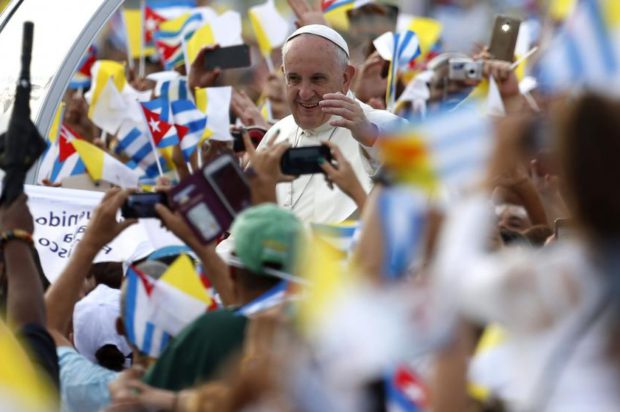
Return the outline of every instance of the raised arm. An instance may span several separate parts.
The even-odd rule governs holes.
[[[23,194],[10,205],[0,209],[0,224],[2,232],[2,236],[11,239],[4,242],[4,255],[8,285],[7,314],[12,324],[17,328],[30,324],[45,326],[46,318],[45,307],[43,301],[43,291],[37,268],[34,262],[33,256],[31,236],[33,229],[33,220],[26,202],[27,196]]]
[[[79,294],[84,280],[87,275],[95,257],[102,247],[109,243],[124,230],[131,225],[137,222],[134,218],[118,222],[116,218],[118,210],[129,195],[129,190],[112,189],[106,193],[101,202],[95,210],[89,223],[83,237],[76,246],[67,265],[59,277],[50,287],[45,295],[45,304],[47,308],[48,316],[47,324],[51,331],[58,332],[63,335],[67,332],[75,305],[79,299]]]

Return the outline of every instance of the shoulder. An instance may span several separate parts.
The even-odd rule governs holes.
[[[274,124],[267,132],[264,137],[262,141],[268,141],[275,133],[279,131],[280,135],[277,141],[281,141],[288,137],[290,133],[291,134],[295,133],[298,127],[292,115],[288,115]]]
[[[180,332],[180,334],[174,339],[173,343],[181,343],[185,341],[193,339],[195,335],[208,335],[213,336],[212,331],[218,330],[217,336],[221,336],[221,332],[243,331],[247,322],[247,317],[240,315],[229,309],[222,309],[216,311],[208,312],[202,315]]]

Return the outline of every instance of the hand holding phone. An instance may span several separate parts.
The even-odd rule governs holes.
[[[280,165],[282,173],[286,175],[295,175],[325,173],[321,167],[321,163],[325,161],[330,162],[332,161],[332,155],[329,147],[325,145],[318,145],[316,146],[310,146],[291,148],[285,151],[282,157]]]

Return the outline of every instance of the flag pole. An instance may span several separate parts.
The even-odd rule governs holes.
[[[146,0],[140,0],[140,40],[139,45],[140,43],[139,56],[139,77],[144,79],[145,75],[145,46],[144,42],[145,38],[145,24],[146,4]]]
[[[150,138],[149,141],[150,141],[153,153],[155,156],[156,162],[160,176],[163,176],[163,169],[160,162],[160,158],[159,154],[155,145],[154,139],[151,131],[150,126],[148,123],[148,120],[144,112],[144,107],[143,109],[141,102],[141,109],[143,118],[147,127],[148,133]]]

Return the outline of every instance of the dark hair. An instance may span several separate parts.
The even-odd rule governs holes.
[[[122,283],[123,277],[122,263],[110,261],[108,262],[101,262],[92,264],[90,271],[90,275],[94,276],[96,284],[103,284],[111,288],[120,289]]]
[[[98,349],[95,354],[98,364],[110,370],[119,372],[124,369],[125,356],[115,345],[111,344],[106,344]]]
[[[249,291],[266,291],[277,285],[282,279],[273,276],[258,274],[244,268],[232,267],[237,278],[237,282],[245,289]],[[273,269],[279,270],[279,268],[271,267]],[[277,265],[268,265],[272,267]]]
[[[500,236],[504,245],[507,246],[530,246],[530,242],[529,242],[528,238],[519,232],[506,228],[500,228]]]
[[[605,240],[618,239],[620,235],[620,193],[615,189],[615,185],[620,179],[620,162],[615,157],[620,151],[620,103],[598,95],[586,94],[571,104],[560,119],[559,134],[556,138],[558,149],[560,170],[566,199],[579,227],[594,240]]]

